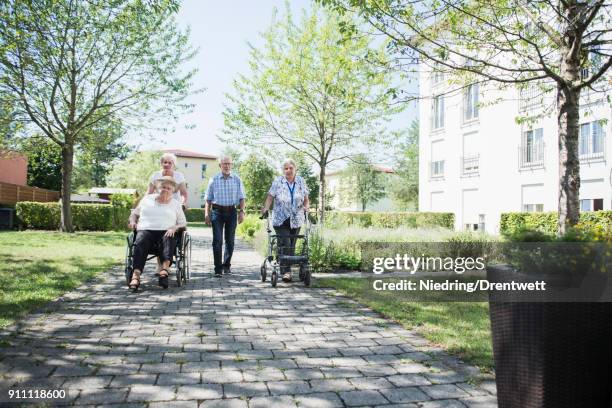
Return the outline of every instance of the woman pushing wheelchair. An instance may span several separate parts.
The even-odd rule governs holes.
[[[176,231],[186,227],[186,219],[180,203],[172,196],[177,190],[178,186],[174,178],[170,176],[164,176],[156,180],[156,186],[159,192],[145,195],[132,213],[129,220],[129,228],[136,230],[133,252],[133,272],[129,287],[135,292],[140,285],[140,277],[148,255],[154,248],[158,248],[158,254],[160,258],[162,267],[159,273],[159,285],[164,288],[168,287],[169,268],[171,266],[176,245]]]

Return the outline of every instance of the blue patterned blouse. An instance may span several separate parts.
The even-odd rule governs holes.
[[[303,206],[305,197],[308,197],[309,191],[304,179],[300,176],[295,177],[293,185],[289,184],[284,176],[278,176],[273,182],[268,193],[274,198],[273,214],[272,217],[273,226],[280,226],[287,218],[291,218],[290,222],[291,228],[298,228],[304,223],[304,210]]]

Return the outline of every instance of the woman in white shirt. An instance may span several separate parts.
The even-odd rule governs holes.
[[[169,268],[172,262],[176,241],[175,233],[180,228],[186,227],[186,219],[180,203],[173,196],[177,189],[177,184],[174,178],[170,176],[162,176],[156,183],[160,193],[146,195],[132,212],[129,222],[129,227],[137,230],[134,246],[133,259],[134,270],[129,287],[134,291],[138,289],[140,282],[140,276],[146,262],[147,256],[156,243],[160,249],[161,269],[159,273],[159,285],[165,288],[168,287]]]
[[[165,176],[173,177],[177,185],[177,191],[173,192],[173,197],[181,204],[183,205],[185,210],[187,207],[187,195],[186,180],[182,172],[176,171],[177,156],[171,153],[165,153],[160,157],[161,170],[154,172],[151,176],[147,194],[153,194],[156,189],[156,181]]]

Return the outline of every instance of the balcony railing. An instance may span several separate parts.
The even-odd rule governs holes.
[[[475,154],[473,155],[461,156],[461,174],[465,176],[468,175],[475,175],[479,173],[479,154]]]
[[[543,142],[539,142],[541,143],[529,144],[519,146],[518,154],[519,158],[519,168],[522,169],[531,168],[544,167],[544,161],[545,143]]]
[[[606,140],[605,136],[603,133],[598,137],[589,137],[585,139],[581,139],[579,142],[579,160],[587,162],[590,161],[594,161],[605,160]]]
[[[530,109],[538,107],[542,104],[542,91],[538,87],[534,85],[530,85],[525,88],[520,90],[519,95],[519,111],[522,112],[526,111]]]
[[[434,161],[430,162],[430,178],[440,178],[444,176],[444,160],[439,160],[441,161]]]

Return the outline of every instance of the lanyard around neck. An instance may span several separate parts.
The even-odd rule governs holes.
[[[287,181],[286,180],[286,184],[289,190],[291,198],[291,204],[293,208],[294,198],[294,193],[296,185],[295,181],[294,179],[293,186],[290,186],[289,182]]]

